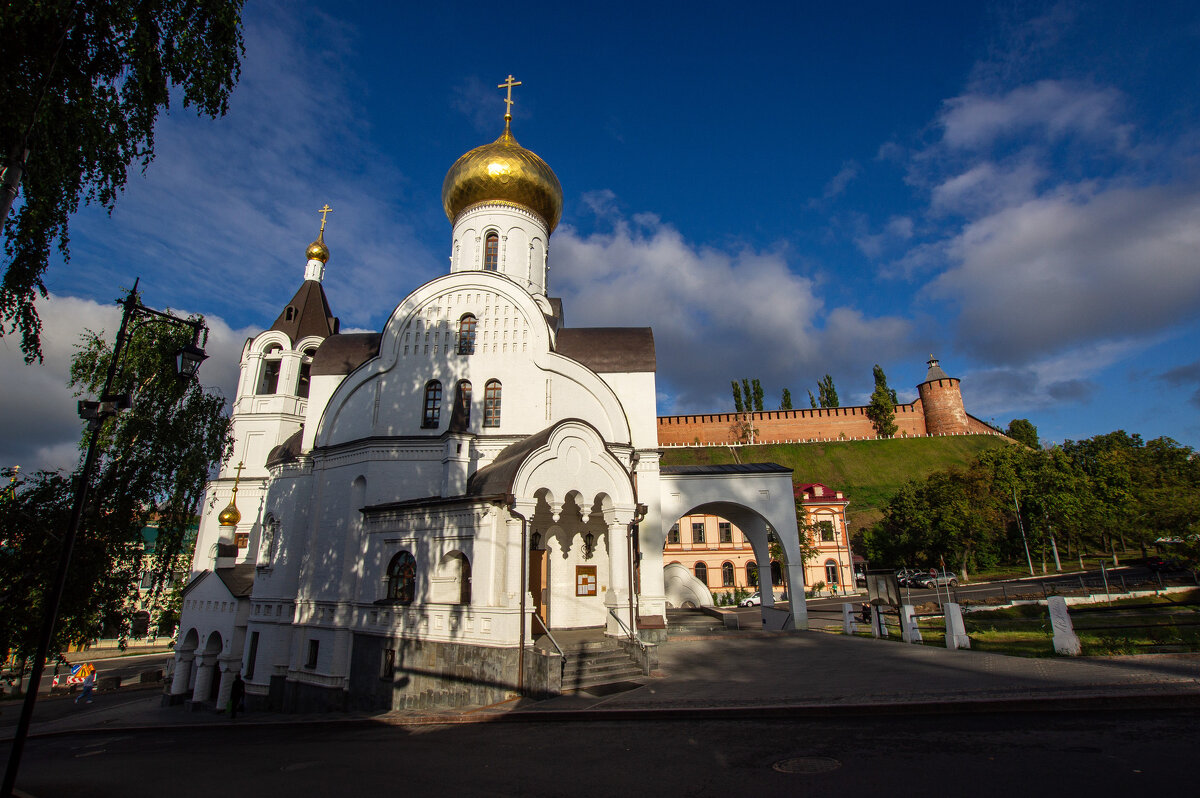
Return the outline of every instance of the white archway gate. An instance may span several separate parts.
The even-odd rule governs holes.
[[[770,563],[768,530],[773,530],[785,554],[786,568],[784,573],[788,595],[791,602],[791,617],[779,621],[781,628],[807,629],[807,612],[804,597],[804,570],[800,550],[791,469],[770,463],[711,466],[664,466],[661,470],[661,517],[664,523],[691,514],[711,514],[725,518],[740,528],[752,545],[758,563]],[[759,567],[759,575],[763,617],[769,627],[774,626],[774,595],[770,567]]]

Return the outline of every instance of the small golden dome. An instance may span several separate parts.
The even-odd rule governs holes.
[[[544,220],[551,233],[561,218],[563,199],[562,189],[558,179],[546,162],[535,153],[520,146],[512,135],[506,121],[505,130],[496,141],[473,149],[460,157],[449,170],[443,183],[442,196],[444,210],[452,223],[464,209],[479,202],[490,201],[508,202],[530,210]]]
[[[219,514],[218,518],[220,526],[235,526],[239,524],[241,519],[240,511],[237,508],[234,500],[231,500],[231,503]]]
[[[327,263],[329,256],[329,251],[323,240],[323,231],[318,237],[318,239],[310,244],[306,251],[306,256],[308,260],[318,260],[323,263]]]

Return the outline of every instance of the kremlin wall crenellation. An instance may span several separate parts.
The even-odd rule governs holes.
[[[747,414],[727,413],[663,416],[657,417],[659,446],[734,445],[747,442],[738,440],[738,426],[748,416],[754,429],[754,443],[780,443],[878,439],[868,415],[866,405],[832,408],[764,411]],[[931,356],[925,381],[918,386],[918,398],[910,403],[897,405],[895,411],[896,437],[918,437],[952,435],[1004,435],[1001,431],[966,412],[961,395],[959,379],[948,376]]]

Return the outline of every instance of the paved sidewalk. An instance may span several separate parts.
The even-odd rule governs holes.
[[[33,723],[32,735],[98,730],[227,725],[371,722],[401,725],[470,723],[488,721],[620,719],[653,716],[743,715],[747,717],[840,713],[947,712],[1081,708],[1089,706],[1200,706],[1200,654],[1167,654],[1081,659],[1030,659],[812,632],[716,635],[712,639],[673,641],[659,647],[660,670],[651,676],[613,688],[605,695],[581,692],[541,701],[513,700],[491,706],[439,711],[310,714],[249,713],[231,721],[222,714],[159,706],[161,692],[149,689],[140,697],[99,694],[95,704],[54,719]],[[7,706],[0,737],[10,738],[12,730]]]

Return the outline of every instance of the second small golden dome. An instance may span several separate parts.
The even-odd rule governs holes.
[[[323,234],[321,234],[316,241],[312,242],[308,247],[306,251],[306,257],[310,260],[318,260],[325,264],[329,258],[329,251],[323,240]]]
[[[218,518],[220,526],[235,526],[240,523],[241,517],[240,511],[237,508],[235,503],[233,501],[219,514]]]

